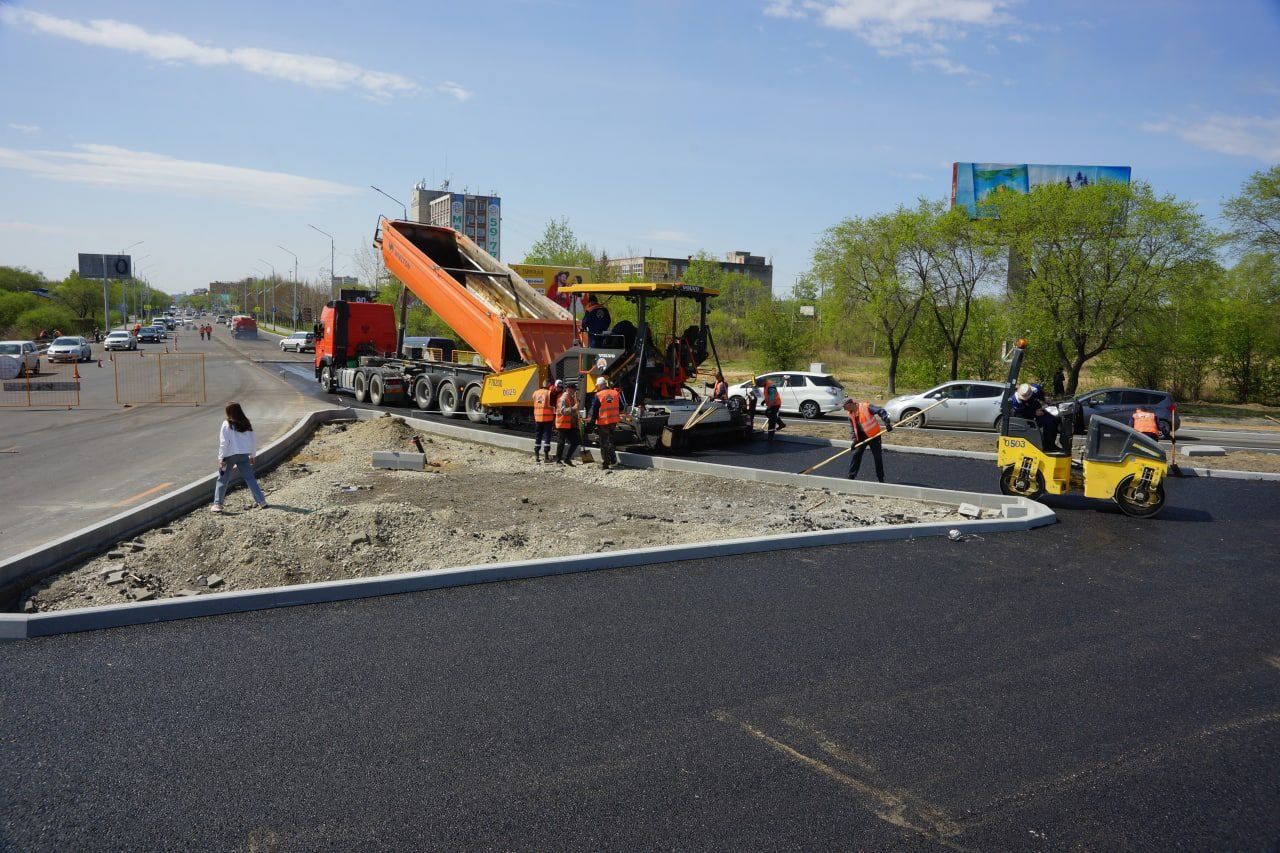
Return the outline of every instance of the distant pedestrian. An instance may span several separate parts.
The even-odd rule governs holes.
[[[1054,374],[1052,378],[1052,385],[1055,398],[1062,398],[1065,394],[1065,376],[1060,366]]]
[[[722,373],[717,370],[712,390],[712,400],[728,403],[728,388],[727,383]]]
[[[253,467],[256,456],[256,443],[251,423],[238,403],[231,402],[225,408],[226,419],[221,426],[219,435],[218,466],[219,473],[215,489],[212,509],[214,513],[222,513],[224,497],[234,469],[239,469],[242,478],[259,508],[267,508],[267,502],[254,474]]]
[[[609,380],[601,378],[598,383],[589,418],[589,424],[594,424],[602,455],[601,467],[606,471],[618,462],[613,442],[613,432],[620,419],[622,398],[620,392],[614,388]]]
[[[885,477],[881,441],[882,426],[878,418],[884,419],[884,431],[893,431],[889,413],[882,408],[865,401],[857,401],[846,397],[842,406],[849,418],[853,449],[848,475],[848,479],[856,479],[864,451],[870,447],[873,458],[877,480],[883,484]]]
[[[557,464],[573,467],[572,457],[578,448],[580,441],[578,399],[574,386],[566,386],[555,404],[555,425],[557,432],[556,459]]]
[[[540,463],[544,461],[550,462],[551,441],[554,430],[554,408],[551,401],[554,384],[549,378],[544,386],[533,392],[532,398],[535,429],[535,463]]]

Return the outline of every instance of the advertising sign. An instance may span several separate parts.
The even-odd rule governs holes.
[[[463,231],[464,221],[464,197],[462,194],[452,193],[451,212],[452,228],[457,231]]]
[[[104,279],[131,279],[131,256],[126,255],[98,254],[79,253],[78,258],[78,273],[81,278]]]
[[[569,294],[561,295],[558,291],[559,287],[575,284],[593,283],[592,274],[590,268],[524,264],[510,264],[511,268],[531,286],[545,294],[563,307],[573,310],[574,304]]]
[[[952,206],[964,206],[973,218],[993,216],[989,208],[984,210],[984,203],[995,194],[1010,192],[1026,193],[1035,187],[1056,184],[1077,188],[1103,182],[1129,183],[1131,179],[1131,166],[1103,166],[981,163],[953,163]]]
[[[643,261],[643,279],[646,281],[665,281],[669,275],[669,262],[664,259],[645,258]]]
[[[494,257],[500,259],[500,247],[499,243],[500,233],[500,198],[494,197],[489,199],[487,207],[487,250]]]

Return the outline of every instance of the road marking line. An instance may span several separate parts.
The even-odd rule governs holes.
[[[112,505],[112,509],[126,506],[173,485],[173,482],[165,482],[131,497],[125,499]]]
[[[938,810],[931,807],[924,811],[915,803],[907,802],[916,799],[907,794],[875,786],[847,774],[824,762],[800,752],[793,747],[772,737],[749,723],[736,719],[726,711],[718,710],[712,713],[713,719],[740,727],[743,731],[760,740],[785,756],[801,763],[813,770],[879,803],[879,807],[871,810],[875,816],[895,826],[916,832],[947,848],[962,851],[968,850],[947,837],[959,833],[960,828]],[[930,826],[919,826],[909,820],[907,816],[908,810]]]

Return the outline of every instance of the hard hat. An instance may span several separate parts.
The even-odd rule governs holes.
[[[1032,393],[1032,386],[1028,383],[1021,383],[1015,392],[1015,397],[1021,401],[1025,401],[1031,397]]]
[[[562,380],[556,379],[553,385],[558,388],[563,388],[564,384]]]
[[[611,383],[608,378],[601,377],[596,383],[598,388],[609,388]]]
[[[842,402],[842,406],[852,405],[856,405],[856,401],[851,397],[845,397]]]

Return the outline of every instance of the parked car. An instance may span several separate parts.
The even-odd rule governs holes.
[[[996,429],[998,425],[1003,384],[998,382],[976,381],[957,381],[944,383],[919,394],[897,396],[885,403],[884,407],[895,424],[934,405],[917,422],[917,426],[955,427],[977,429]]]
[[[39,351],[34,341],[0,341],[0,379],[6,379],[18,376],[27,376],[39,374]]]
[[[1173,429],[1180,429],[1180,417],[1176,411],[1176,406],[1171,396],[1166,392],[1156,390],[1133,388],[1105,388],[1075,395],[1074,399],[1077,404],[1076,411],[1075,433],[1086,433],[1091,418],[1096,414],[1128,425],[1133,412],[1140,406],[1155,414],[1162,437],[1168,437]],[[1047,411],[1057,415],[1056,407],[1048,406]]]
[[[163,326],[147,326],[142,328],[138,335],[139,342],[156,343],[163,341],[165,331]]]
[[[805,372],[778,372],[763,375],[729,387],[730,405],[740,409],[747,408],[747,396],[755,396],[759,402],[765,380],[771,380],[778,389],[782,400],[782,412],[787,413],[797,413],[807,419],[817,418],[828,412],[840,409],[845,395],[843,388],[832,374]]]
[[[69,362],[84,362],[92,359],[92,347],[88,340],[82,337],[63,336],[55,339],[49,346],[46,352],[46,356],[50,362],[64,361]]]
[[[314,351],[314,334],[310,332],[294,332],[289,336],[281,340],[279,344],[282,352],[290,350],[299,353],[309,351]]]
[[[124,330],[117,330],[109,333],[106,337],[103,344],[104,350],[112,351],[117,350],[136,350],[138,347],[138,340],[131,332]]]

